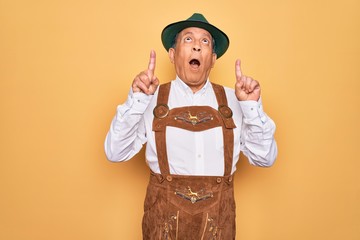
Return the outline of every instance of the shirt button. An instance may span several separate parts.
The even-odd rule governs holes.
[[[198,158],[201,158],[201,154],[198,154]]]
[[[218,178],[216,179],[217,183],[221,183],[222,181],[222,179],[220,178]]]

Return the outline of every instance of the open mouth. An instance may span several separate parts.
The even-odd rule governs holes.
[[[196,59],[192,59],[192,61],[191,59],[189,63],[192,67],[197,68],[200,66],[200,61]]]

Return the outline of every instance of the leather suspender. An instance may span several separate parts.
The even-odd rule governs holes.
[[[178,127],[192,131],[201,131],[215,127],[222,126],[224,146],[224,176],[230,176],[232,168],[234,140],[233,129],[236,127],[232,118],[232,112],[227,103],[227,100],[224,88],[220,85],[212,83],[213,89],[217,99],[218,105],[218,111],[208,106],[194,106],[175,108],[170,110],[168,106],[168,101],[170,90],[171,82],[160,85],[157,100],[157,105],[153,111],[154,115],[153,128],[155,135],[156,146],[160,170],[162,175],[166,176],[170,175],[166,144],[166,126],[173,126]]]

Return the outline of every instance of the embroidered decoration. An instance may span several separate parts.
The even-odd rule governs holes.
[[[170,216],[168,221],[166,222],[164,222],[163,229],[163,239],[168,240],[172,240],[171,236],[173,235],[172,233],[174,229],[173,228],[175,227],[175,240],[177,239],[178,235],[178,228],[179,216],[179,212],[178,210],[176,215],[172,215]],[[174,227],[173,226],[174,224]]]
[[[193,124],[191,125],[195,125],[204,122],[208,121],[213,120],[213,116],[212,115],[207,113],[208,112],[201,112],[196,115],[192,115],[190,111],[182,113],[179,115],[174,117],[175,120],[181,120]]]
[[[212,192],[209,192],[205,194],[204,193],[203,194],[204,190],[200,190],[199,192],[193,192],[189,186],[187,189],[187,191],[180,191],[176,190],[175,193],[177,195],[187,200],[191,201],[192,204],[196,203],[196,202],[210,198],[214,197]]]
[[[209,228],[208,231],[211,232],[212,235],[210,239],[212,240],[216,240],[218,235],[218,228],[219,227],[215,226],[214,219],[210,217],[210,218],[207,219],[209,224]]]

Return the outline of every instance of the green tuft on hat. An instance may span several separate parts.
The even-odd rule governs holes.
[[[217,58],[219,58],[225,53],[229,46],[229,39],[227,35],[222,31],[208,22],[202,14],[198,13],[194,13],[191,17],[186,20],[173,23],[166,26],[162,32],[161,38],[163,45],[167,51],[173,46],[175,39],[176,35],[184,29],[191,27],[196,27],[204,29],[208,31],[211,35],[215,42],[215,53],[217,54]]]

